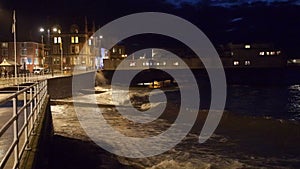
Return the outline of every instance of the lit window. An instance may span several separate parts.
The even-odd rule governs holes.
[[[57,44],[58,42],[58,41],[57,37],[54,37],[54,44]]]
[[[264,52],[260,52],[259,55],[263,56],[265,53]]]
[[[39,59],[38,58],[34,58],[34,64],[37,65],[39,64]]]
[[[27,58],[28,64],[32,64],[32,58]]]
[[[234,61],[233,64],[234,65],[236,66],[239,65],[239,61]]]
[[[270,55],[270,52],[266,52],[266,55]]]
[[[136,62],[132,62],[134,61],[130,62],[130,65],[131,67],[136,66]]]
[[[93,40],[89,39],[88,44],[90,47],[92,45],[92,41]]]
[[[122,54],[122,49],[119,49],[119,54]]]
[[[117,52],[116,51],[114,47],[113,49],[113,53]]]
[[[249,61],[245,61],[245,65],[250,65],[252,63]]]
[[[161,63],[157,63],[157,66],[161,65],[159,64]]]
[[[174,66],[178,66],[180,64],[178,62],[174,62],[173,64]]]
[[[79,43],[79,39],[77,35],[75,38],[75,43]]]
[[[35,49],[35,55],[38,56],[39,56],[39,50],[37,49]]]
[[[62,43],[62,41],[61,37],[58,37],[57,41],[58,43]]]
[[[279,55],[281,54],[281,51],[277,51],[276,54]]]
[[[165,60],[163,63],[164,67],[166,64]]]
[[[252,47],[249,45],[245,45],[246,50],[247,49],[250,49]]]
[[[270,52],[270,55],[275,55],[275,51],[271,51],[273,52]]]
[[[4,43],[2,43],[2,47],[7,48],[8,48],[8,43],[6,42]]]
[[[72,35],[71,39],[71,43],[75,43],[75,39]]]

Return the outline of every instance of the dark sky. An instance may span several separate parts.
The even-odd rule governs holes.
[[[228,0],[133,0],[18,0],[2,0],[0,3],[0,41],[12,41],[11,29],[12,15],[12,10],[15,9],[17,14],[17,37],[19,41],[38,41],[40,37],[38,30],[40,26],[58,24],[62,25],[76,23],[80,25],[84,25],[84,16],[88,18],[90,27],[93,20],[97,26],[101,26],[109,22],[122,16],[138,12],[163,12],[170,13],[185,18],[200,28],[211,39],[214,44],[221,44],[229,42],[271,42],[277,44],[281,47],[286,48],[290,54],[300,55],[298,48],[298,44],[300,44],[300,0],[294,0],[290,1],[282,0],[238,0],[236,1]]]

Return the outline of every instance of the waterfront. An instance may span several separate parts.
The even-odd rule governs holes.
[[[199,115],[195,124],[191,132],[184,138],[182,142],[172,149],[160,155],[147,158],[133,159],[115,156],[96,146],[88,137],[80,126],[75,113],[74,108],[70,103],[73,99],[56,100],[55,105],[51,106],[53,116],[55,136],[55,154],[50,161],[52,168],[84,168],[87,164],[91,168],[209,168],[299,168],[300,164],[299,156],[300,148],[299,142],[300,136],[299,113],[298,109],[300,92],[298,85],[290,86],[235,86],[228,86],[228,98],[224,115],[218,128],[211,138],[204,144],[198,144],[198,136],[206,116],[207,110],[204,108],[199,111]],[[169,127],[176,116],[177,109],[179,105],[178,92],[177,88],[167,89],[168,97],[168,108],[160,118],[149,124],[143,125],[126,120],[112,107],[102,107],[101,112],[109,124],[119,131],[126,135],[134,137],[143,137],[152,136],[160,133]],[[96,94],[97,104],[102,105],[119,104],[124,105],[131,103],[122,97],[116,102],[111,102],[111,93],[110,86],[96,87],[103,92],[99,94]],[[145,109],[149,108],[145,94],[145,90],[150,91],[146,88],[133,88],[130,93],[132,104],[141,109]],[[94,95],[81,95],[76,101],[86,103]],[[65,147],[67,143],[79,147],[80,152]],[[124,90],[115,91],[122,95],[127,92]],[[92,112],[85,105],[85,113]],[[89,160],[88,164],[83,160]],[[111,141],[106,144],[113,144]],[[100,133],[105,135],[110,133]],[[65,152],[69,150],[73,153]],[[55,155],[60,153],[64,155]],[[81,162],[80,158],[84,158]],[[73,163],[69,161],[77,161]]]

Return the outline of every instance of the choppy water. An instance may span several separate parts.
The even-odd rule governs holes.
[[[228,86],[228,97],[226,105],[226,109],[218,128],[213,136],[205,144],[199,144],[198,141],[199,134],[207,113],[205,107],[210,106],[207,103],[201,104],[203,109],[199,111],[198,118],[192,130],[181,143],[166,153],[152,157],[140,159],[119,158],[122,163],[141,168],[300,168],[300,137],[299,112],[300,85],[294,85],[292,86]],[[152,128],[151,132],[147,129],[143,130],[143,125],[137,126],[138,130],[123,131],[124,133],[134,137],[142,137],[163,132],[176,118],[176,110],[180,106],[179,91],[175,88],[171,89],[167,89],[168,101],[169,106],[165,111],[160,120],[150,124],[147,128]],[[131,104],[140,109],[145,109],[149,108],[148,98],[144,88],[133,88],[130,93],[130,101],[126,99],[127,90],[114,91],[119,93],[121,99],[110,102],[111,91],[101,94],[97,96],[99,104],[105,102],[120,105],[127,105]],[[120,116],[115,109],[104,109],[103,111],[110,124],[118,126],[123,123],[115,116]],[[202,93],[202,97],[207,96],[207,93]],[[151,104],[154,106],[161,103]]]

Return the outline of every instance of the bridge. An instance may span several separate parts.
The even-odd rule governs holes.
[[[47,141],[51,140],[53,133],[52,119],[50,107],[50,99],[72,97],[72,78],[75,76],[85,76],[89,78],[94,78],[95,74],[94,70],[89,72],[80,72],[72,74],[65,74],[52,77],[51,75],[23,77],[2,79],[0,85],[0,168],[17,169],[23,168],[28,169],[36,168],[38,158],[43,158],[45,150],[47,146]]]

